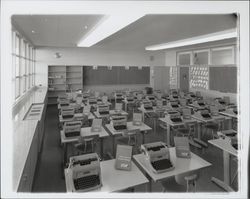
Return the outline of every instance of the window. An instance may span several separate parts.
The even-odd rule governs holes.
[[[232,46],[228,47],[215,48],[211,49],[211,61],[213,65],[220,65],[231,64],[235,64],[235,58],[234,47]]]
[[[12,84],[13,100],[17,99],[27,92],[33,85],[34,87],[34,81],[33,83],[34,75],[35,62],[34,55],[35,51],[33,47],[17,32],[16,31],[12,31]]]
[[[194,65],[205,65],[203,64],[208,65],[209,63],[209,50],[201,50],[197,51],[194,51],[193,54],[193,61]]]
[[[190,52],[184,52],[182,53],[178,53],[177,56],[177,64],[180,65],[191,65],[191,57],[192,53]]]

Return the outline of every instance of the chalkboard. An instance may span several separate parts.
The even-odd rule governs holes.
[[[92,66],[83,66],[83,86],[86,85],[104,85],[131,84],[149,84],[150,82],[150,67],[142,67],[142,69],[138,69],[138,67],[133,66],[126,70],[124,66],[113,66],[111,70],[106,66],[98,66],[96,70],[95,68],[94,70]]]
[[[219,67],[209,67],[209,84],[210,90],[216,90],[222,92],[236,93],[237,91],[237,67],[231,66],[225,66],[221,67],[217,66]]]

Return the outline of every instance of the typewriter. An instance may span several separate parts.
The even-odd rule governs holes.
[[[134,102],[134,97],[132,96],[127,96],[126,98],[127,102],[131,102],[130,103]]]
[[[217,101],[222,105],[225,105],[226,103],[224,99],[220,98],[219,97]]]
[[[119,115],[121,116],[112,116],[111,119],[111,124],[116,131],[128,130],[127,129],[127,117],[125,116]]]
[[[93,105],[97,104],[97,102],[96,98],[89,98],[89,105]]]
[[[81,128],[81,122],[79,121],[74,121],[70,122],[65,122],[64,127],[64,131],[65,137],[75,137],[80,136]]]
[[[200,117],[204,119],[212,119],[211,115],[210,115],[208,110],[202,110],[198,111],[194,114],[198,117]]]
[[[187,137],[174,137],[174,140],[176,152],[176,157],[183,158],[191,158],[191,154],[190,150],[189,141]]]
[[[91,128],[91,132],[100,132],[102,129],[102,119],[93,119],[93,120]]]
[[[155,101],[155,96],[151,95],[147,95],[149,96],[146,96],[146,99],[151,101]]]
[[[70,157],[69,169],[73,170],[72,171],[72,191],[77,192],[84,192],[94,190],[99,188],[102,186],[101,175],[101,171],[99,158],[97,154],[95,153],[91,153],[89,154],[82,155],[80,156],[76,156]]]
[[[133,113],[133,125],[137,126],[141,126],[142,124],[142,114],[140,113]]]
[[[179,108],[178,102],[176,101],[170,101],[169,104],[170,108],[176,109],[174,108]]]
[[[160,173],[169,171],[174,169],[174,165],[172,163],[170,157],[170,153],[168,147],[162,142],[155,142],[153,143],[149,143],[141,145],[141,149],[142,151],[145,155],[150,167],[154,173]]]
[[[73,119],[74,117],[74,108],[66,108],[68,109],[63,109],[61,110],[61,114],[63,119]]]
[[[172,122],[176,123],[180,123],[183,122],[180,114],[179,113],[177,114],[173,114],[168,116]]]
[[[152,110],[153,112],[153,107],[152,102],[148,100],[144,100],[142,103],[142,107],[147,111],[151,111]]]
[[[218,137],[221,138],[230,143],[231,146],[236,150],[238,150],[239,146],[238,145],[239,141],[238,140],[237,132],[233,130],[224,130],[226,131],[221,131],[217,132]]]
[[[204,107],[205,105],[204,101],[202,100],[198,100],[197,103],[198,105]]]
[[[109,106],[107,105],[99,105],[98,107],[98,111],[100,115],[108,115],[109,113]]]

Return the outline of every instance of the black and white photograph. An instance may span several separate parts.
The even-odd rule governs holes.
[[[249,198],[249,114],[250,110],[249,105],[249,1],[118,1],[2,0],[1,5],[1,198],[245,198]]]

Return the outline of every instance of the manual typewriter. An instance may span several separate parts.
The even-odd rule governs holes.
[[[82,155],[80,156],[76,156],[70,157],[69,169],[73,170],[72,171],[72,191],[77,192],[84,192],[94,190],[99,188],[102,186],[101,175],[101,171],[99,158],[97,154],[95,153],[91,153],[89,154]]]
[[[199,106],[204,107],[205,105],[204,101],[202,100],[198,100],[197,103]]]
[[[200,117],[204,119],[212,119],[211,115],[210,115],[208,110],[202,110],[198,111],[194,114],[198,117]]]
[[[149,96],[146,96],[146,99],[151,101],[155,101],[155,96],[151,95],[147,95]]]
[[[127,116],[123,115],[119,115],[121,116],[112,116],[111,119],[111,124],[116,131],[120,131],[128,129],[127,128]]]
[[[109,113],[109,106],[107,105],[99,105],[98,107],[98,111],[100,115],[108,115]]]
[[[126,101],[130,103],[134,102],[134,97],[132,96],[127,96],[126,99]]]
[[[89,97],[89,103],[88,101],[89,105],[93,105],[97,104],[97,99],[95,97],[91,97],[90,99]]]
[[[170,101],[169,103],[169,107],[173,109],[179,108],[178,101]]]
[[[79,121],[74,121],[70,122],[65,122],[63,129],[64,127],[64,131],[65,137],[75,137],[80,136],[81,128],[81,122]]]
[[[155,143],[150,143],[141,145],[141,149],[142,151],[145,155],[150,167],[154,173],[160,173],[169,171],[174,169],[174,165],[172,163],[170,157],[170,153],[168,147],[162,142],[153,142]]]
[[[233,115],[237,115],[238,113],[237,108],[229,108],[231,109],[227,109],[225,112]]]
[[[74,117],[74,108],[67,108],[65,109],[61,109],[61,114],[63,119],[73,119]]]
[[[148,100],[144,100],[142,103],[142,107],[147,111],[152,111],[153,109],[153,107],[152,102]]]
[[[175,123],[180,123],[184,121],[182,119],[180,113],[176,113],[178,114],[173,114],[166,116],[169,117],[170,120]]]

